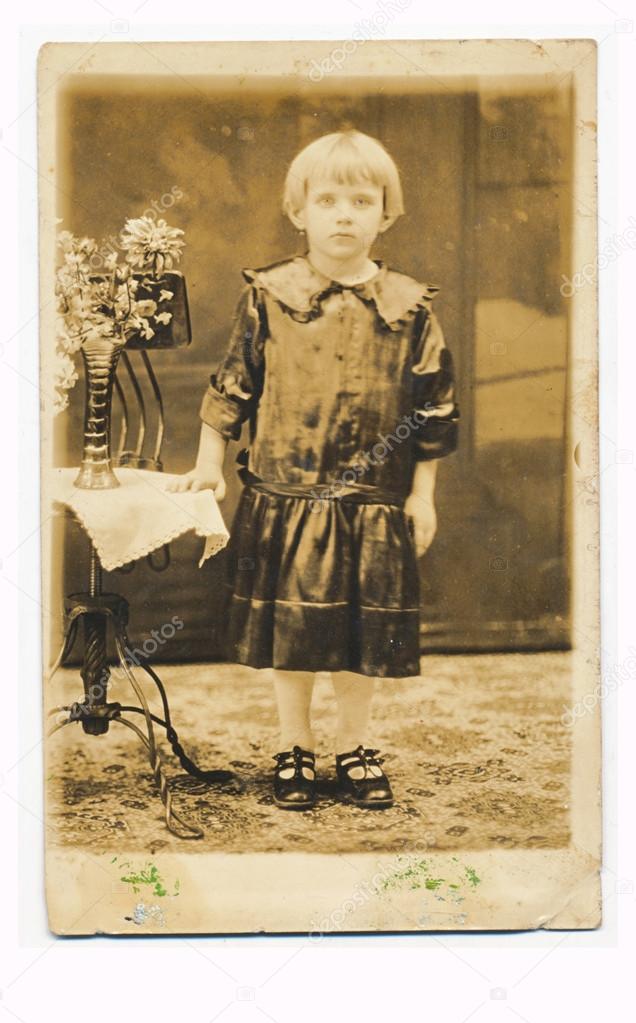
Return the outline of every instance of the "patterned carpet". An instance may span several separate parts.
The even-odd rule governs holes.
[[[314,810],[301,813],[282,812],[272,804],[270,779],[278,740],[271,689],[256,671],[227,664],[168,666],[158,671],[168,689],[174,725],[188,754],[204,768],[232,768],[238,780],[211,788],[184,775],[163,739],[164,764],[174,790],[174,808],[203,828],[206,837],[196,842],[183,842],[166,831],[143,747],[133,733],[116,724],[102,737],[85,736],[77,723],[64,728],[49,740],[47,769],[48,839],[51,845],[69,845],[116,853],[142,851],[308,852],[407,851],[418,843],[440,850],[504,848],[557,848],[568,844],[570,736],[561,718],[570,688],[570,656],[565,653],[423,657],[421,678],[378,682],[370,744],[381,749],[396,798],[393,808],[372,813],[341,803],[334,786],[332,738],[335,718],[330,677],[318,676],[314,698],[314,723],[318,741],[319,802]],[[61,670],[50,685],[51,706],[70,702],[81,695],[81,681],[76,671]],[[134,703],[126,683],[117,676],[110,697],[123,703]]]

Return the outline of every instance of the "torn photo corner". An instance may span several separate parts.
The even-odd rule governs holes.
[[[601,696],[631,674],[628,663],[600,676],[597,292],[598,270],[632,246],[629,224],[600,261],[596,233],[596,46],[593,40],[410,40],[375,38],[370,31],[341,42],[48,43],[39,52],[41,486],[46,820],[46,891],[49,925],[56,935],[305,933],[316,940],[347,933],[595,929],[601,925]],[[427,408],[416,429],[410,415]]]

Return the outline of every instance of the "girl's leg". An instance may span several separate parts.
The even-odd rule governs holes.
[[[315,676],[310,672],[291,671],[271,668],[266,669],[274,685],[280,728],[280,751],[290,750],[296,745],[313,753],[315,744],[311,728],[310,715]],[[292,768],[281,771],[280,777],[290,777],[294,774]],[[303,767],[304,777],[314,777],[307,768]]]
[[[376,678],[346,671],[332,672],[332,680],[336,696],[337,712],[336,754],[353,751],[360,745],[366,746],[366,735],[370,714],[371,702],[374,691]],[[350,770],[352,778],[360,778],[364,776],[364,768],[358,767]],[[378,777],[381,773],[378,768],[371,768],[371,772]]]

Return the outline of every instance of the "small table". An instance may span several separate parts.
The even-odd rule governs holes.
[[[146,748],[154,780],[165,808],[166,827],[180,838],[202,838],[203,832],[187,822],[172,809],[170,790],[162,768],[155,740],[154,724],[160,725],[181,765],[188,773],[208,783],[227,781],[235,776],[227,770],[202,771],[185,753],[171,721],[168,699],[164,686],[145,655],[136,651],[135,664],[143,669],[156,685],[163,707],[163,718],[151,713],[144,693],[132,670],[131,659],[127,654],[132,648],[127,632],[129,604],[121,595],[102,591],[102,568],[111,571],[136,561],[192,529],[205,540],[199,566],[227,544],[229,536],[212,490],[179,493],[166,491],[165,486],[172,477],[166,473],[121,467],[115,471],[121,486],[105,490],[81,490],[73,485],[78,468],[53,469],[47,480],[51,505],[70,509],[90,538],[90,562],[87,592],[71,594],[65,599],[65,626],[62,647],[49,675],[50,680],[74,646],[81,618],[84,628],[84,655],[80,672],[84,687],[84,699],[66,707],[55,708],[49,713],[67,715],[48,732],[49,736],[71,722],[81,722],[84,733],[96,735],[107,733],[111,721],[119,723],[135,732]],[[107,624],[112,624],[118,660],[141,706],[124,705],[106,700],[110,674],[107,656]],[[144,716],[145,731],[126,717],[125,712]]]

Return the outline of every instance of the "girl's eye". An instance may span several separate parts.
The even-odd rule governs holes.
[[[333,204],[333,197],[328,196],[324,196],[319,199],[319,203],[323,204],[324,205],[329,205]]]
[[[356,203],[360,205],[369,205],[369,200],[363,197],[358,197],[360,198],[356,199]]]

